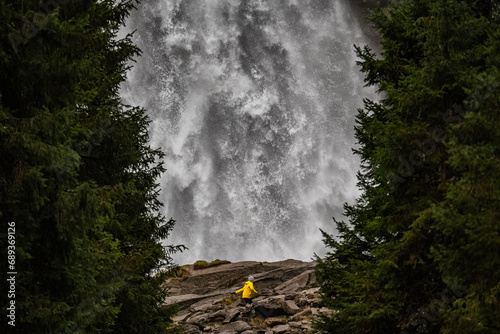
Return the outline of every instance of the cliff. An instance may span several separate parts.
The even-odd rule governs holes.
[[[166,304],[178,303],[179,307],[179,313],[174,319],[176,323],[183,327],[183,333],[242,333],[246,334],[255,333],[312,333],[311,324],[312,317],[320,312],[327,312],[327,310],[319,308],[319,290],[316,286],[314,271],[315,262],[304,262],[296,260],[287,260],[273,263],[249,261],[225,264],[210,268],[195,270],[193,265],[183,266],[182,277],[171,279],[166,283],[170,290],[170,296],[165,300]],[[254,286],[258,294],[253,296],[253,304],[245,307],[241,300],[241,295],[233,293],[242,287],[247,279],[248,275],[254,275]]]

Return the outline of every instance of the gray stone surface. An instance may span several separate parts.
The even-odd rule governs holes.
[[[319,288],[306,289],[313,279],[313,271],[314,263],[309,263],[293,260],[287,260],[274,263],[263,263],[249,262],[226,265],[194,271],[190,266],[184,266],[188,274],[181,279],[172,279],[166,282],[168,287],[172,284],[171,294],[166,303],[179,303],[181,310],[173,320],[184,327],[183,333],[192,334],[216,334],[224,333],[228,334],[279,333],[312,333],[311,324],[312,309],[316,315],[320,311],[316,304],[319,299]],[[241,302],[241,296],[231,293],[243,286],[248,272],[247,268],[255,276],[254,286],[257,291],[265,294],[254,296],[252,305],[244,306]],[[206,284],[202,287],[198,287],[199,284]]]
[[[223,322],[223,324],[232,322],[233,321],[237,318],[240,313],[241,313],[239,309],[235,308],[236,309],[230,309],[226,312],[226,316]]]
[[[301,289],[305,288],[309,283],[313,274],[314,276],[314,270],[307,270],[299,275],[283,283],[274,289],[278,293],[287,295],[291,293],[296,292]]]
[[[187,323],[194,324],[200,326],[201,326],[206,323],[210,315],[203,313],[200,314],[196,314],[187,319]]]
[[[291,326],[290,327],[296,328],[300,328],[302,326],[302,322],[300,321],[291,321],[287,323]]]
[[[223,321],[227,318],[228,314],[228,310],[222,309],[220,310],[219,310],[209,314],[208,316],[210,321]],[[228,322],[230,322],[229,320]]]
[[[297,306],[293,300],[285,300],[282,304],[283,309],[289,314],[292,315],[300,312],[301,310],[301,308]]]
[[[313,314],[312,309],[308,308],[307,308],[302,311],[298,313],[297,313],[291,317],[291,320],[295,321],[300,320]]]
[[[272,328],[272,331],[277,334],[283,334],[287,333],[290,329],[290,326],[287,324],[283,324],[285,325],[279,325]]]
[[[271,317],[266,319],[265,322],[265,323],[271,327],[277,326],[278,325],[287,323],[287,317],[285,316],[281,316],[279,317]]]
[[[233,331],[240,332],[248,330],[252,329],[251,328],[251,326],[246,322],[240,320],[238,321],[237,321],[222,325],[219,330],[222,332],[227,331]]]
[[[185,334],[197,334],[202,333],[198,326],[190,324],[184,324],[183,327],[183,331],[181,331]]]

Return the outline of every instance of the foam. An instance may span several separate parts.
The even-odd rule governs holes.
[[[207,2],[184,0],[142,4],[129,21],[128,30],[138,29],[137,43],[143,52],[122,90],[122,96],[128,103],[146,106],[153,121],[150,129],[152,146],[161,148],[166,154],[165,162],[167,170],[161,180],[161,198],[164,203],[164,214],[178,221],[166,244],[185,244],[190,250],[173,258],[181,264],[213,259],[275,261],[291,258],[308,260],[316,253],[325,254],[320,229],[336,233],[331,217],[342,218],[344,201],[352,203],[359,193],[356,187],[356,173],[360,160],[352,154],[354,117],[364,97],[376,98],[374,92],[363,87],[362,76],[356,66],[352,45],[368,42],[356,20],[341,1],[332,2],[330,8],[314,8],[315,1],[250,1],[244,22],[239,16],[242,0],[215,0]],[[160,28],[152,32],[143,29],[158,16],[162,18]],[[242,36],[252,42],[243,48]],[[182,11],[176,18],[174,11]]]

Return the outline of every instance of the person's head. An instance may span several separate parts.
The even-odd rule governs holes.
[[[251,275],[248,276],[248,281],[252,281],[253,282],[254,281],[254,277]]]

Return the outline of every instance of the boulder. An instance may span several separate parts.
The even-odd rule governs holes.
[[[308,270],[289,280],[276,287],[275,290],[278,293],[288,295],[306,287],[310,283],[312,274],[314,276],[314,270]]]
[[[298,313],[297,313],[291,317],[291,320],[295,321],[302,320],[302,319],[307,317],[313,314],[312,309],[308,308],[306,308],[306,309]]]
[[[235,320],[238,316],[241,313],[239,309],[235,308],[234,309],[230,309],[226,312],[226,316],[223,322],[223,324],[229,323]]]
[[[201,306],[199,303],[196,303],[189,308],[189,311],[192,312],[206,312],[207,309],[211,307],[212,307],[213,304],[210,301],[209,303],[205,302],[202,300]]]
[[[329,316],[335,313],[338,313],[338,311],[334,310],[324,307],[323,307],[319,309],[319,313],[324,314]]]
[[[272,297],[267,297],[259,300],[255,300],[255,301],[253,304],[256,306],[262,306],[268,308],[274,308],[281,307],[281,303],[285,300],[285,297],[284,294],[282,298]]]
[[[308,331],[312,331],[312,324],[309,322],[305,323],[303,323],[301,327],[301,329]]]
[[[247,323],[243,321],[239,320],[241,321],[237,321],[222,325],[219,330],[220,332],[229,331],[241,332],[252,329],[251,328],[251,326]]]
[[[211,322],[218,321],[223,321],[227,318],[228,314],[228,311],[223,309],[222,309],[215,312],[211,313],[208,314],[208,318]],[[229,320],[228,322],[230,322]]]
[[[213,333],[215,330],[216,332],[216,330],[215,326],[204,326],[203,328],[203,332],[208,333],[206,332],[210,333]]]
[[[275,304],[280,305],[286,299],[286,295],[282,294],[283,295],[277,295],[268,297],[269,302],[273,303],[277,303]]]
[[[268,326],[273,327],[278,325],[285,324],[287,323],[287,319],[285,316],[281,316],[279,317],[271,317],[266,319],[265,321]]]
[[[320,288],[313,288],[306,290],[302,291],[296,296],[294,300],[297,305],[302,307],[309,306],[307,305],[316,307],[320,303],[321,299],[319,292]]]
[[[317,288],[313,288],[305,290],[299,293],[302,295],[306,296],[306,297],[311,299],[312,298],[316,298],[318,295],[319,297],[320,289],[319,287],[315,287]]]
[[[302,320],[302,324],[301,328],[305,330],[310,331],[312,330],[312,323],[310,321],[306,321]]]
[[[202,326],[208,321],[209,315],[205,313],[199,313],[195,314],[187,319],[187,323],[192,324],[199,326]]]
[[[284,325],[279,325],[272,328],[272,331],[275,333],[279,334],[283,334],[287,333],[290,329],[290,326],[287,324],[282,324]]]
[[[269,305],[263,306],[265,305],[259,305],[254,307],[254,311],[256,316],[261,318],[265,318],[274,317],[282,315],[286,315],[288,313],[281,307],[277,307],[267,304]]]
[[[186,294],[184,295],[174,296],[170,296],[165,299],[165,304],[169,305],[172,304],[176,304],[178,305],[180,310],[187,308],[191,305],[201,300],[206,299],[206,296],[202,295],[194,294]]]
[[[183,330],[182,333],[187,334],[201,334],[202,332],[199,328],[198,326],[190,324],[184,324],[182,327]]]
[[[286,300],[282,302],[282,306],[283,308],[287,313],[292,315],[300,312],[301,310],[295,303],[294,301],[290,300]]]
[[[185,321],[190,315],[191,317],[191,313],[187,312],[187,310],[186,310],[178,313],[177,315],[172,318],[173,322],[177,323],[180,322]]]

